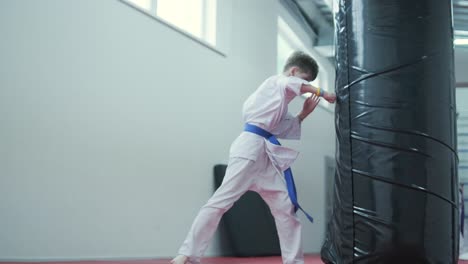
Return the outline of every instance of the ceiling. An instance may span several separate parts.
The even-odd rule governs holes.
[[[316,34],[318,36],[316,40],[316,46],[333,46],[334,26],[333,2],[338,0],[286,0],[297,6],[304,19]],[[453,18],[454,30],[455,44],[468,46],[468,0],[452,0],[453,10]]]

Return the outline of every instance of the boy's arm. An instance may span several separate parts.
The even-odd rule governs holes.
[[[302,110],[300,111],[302,112],[298,113],[297,118],[298,118],[300,123],[302,123],[302,121],[311,113],[304,112],[306,111]]]
[[[301,88],[300,89],[301,94],[308,93],[312,93],[317,95],[318,91],[318,88],[313,86],[309,84],[302,84]]]
[[[307,93],[311,93],[317,95],[317,96],[321,96],[330,103],[334,103],[336,99],[336,95],[334,93],[330,93],[323,90],[317,87],[315,87],[309,84],[302,84],[300,91],[301,94]]]

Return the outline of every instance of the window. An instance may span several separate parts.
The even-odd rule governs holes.
[[[190,36],[203,41],[213,46],[217,44],[216,38],[217,0],[123,0],[126,2],[170,25],[179,29]]]

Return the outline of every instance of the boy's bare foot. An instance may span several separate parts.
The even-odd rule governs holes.
[[[173,259],[172,259],[170,263],[173,264],[186,264],[188,259],[188,257],[183,255],[178,255],[178,256]]]

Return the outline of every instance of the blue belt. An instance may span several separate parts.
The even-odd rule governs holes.
[[[286,181],[288,193],[290,198],[292,202],[295,207],[295,213],[298,209],[302,211],[311,222],[313,222],[313,218],[306,212],[302,208],[299,204],[297,198],[297,194],[291,168],[289,168],[284,171],[284,176]],[[257,126],[246,123],[244,129],[244,131],[250,132],[256,134],[265,138],[273,144],[277,145],[281,145],[275,136],[269,132]]]

